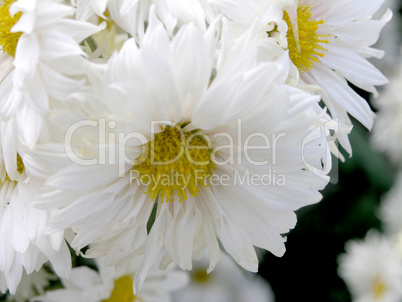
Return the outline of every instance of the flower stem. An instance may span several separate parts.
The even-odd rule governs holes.
[[[86,41],[92,52],[95,52],[98,47],[97,43],[96,42],[92,37],[88,37],[85,41]]]

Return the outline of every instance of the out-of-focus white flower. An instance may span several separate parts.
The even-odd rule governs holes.
[[[140,266],[140,258],[130,262],[123,270],[117,272],[113,267],[106,267],[104,263],[104,259],[101,258],[96,261],[99,273],[88,267],[84,266],[73,268],[69,279],[61,279],[65,288],[51,291],[47,291],[45,295],[33,298],[31,301],[52,302],[126,302],[168,302],[172,301],[171,296],[172,292],[176,291],[184,287],[188,282],[188,273],[176,270],[174,266],[169,266],[164,272],[155,268],[151,269],[147,278],[141,291],[135,295],[133,293],[133,279]]]
[[[140,44],[145,32],[146,25],[149,21],[150,9],[153,5],[156,14],[165,27],[170,36],[173,36],[176,31],[182,26],[189,23],[193,23],[201,30],[206,31],[208,25],[215,21],[216,13],[213,6],[208,4],[206,0],[187,1],[185,0],[148,0],[140,1],[120,0],[114,1],[76,0],[77,10],[77,19],[84,19],[97,24],[101,21],[107,21],[107,27],[100,32],[92,36],[99,46],[97,50],[92,49],[95,58],[109,59],[111,54],[115,51],[120,49],[123,43],[131,36]],[[94,13],[100,17],[89,19]],[[86,51],[90,54],[92,52]]]
[[[384,92],[375,104],[378,109],[376,121],[373,133],[373,141],[376,147],[387,154],[393,162],[399,165],[402,165],[402,140],[399,138],[402,137],[402,97],[401,93],[402,77],[402,65],[399,65],[395,73],[391,78],[390,84],[386,88]]]
[[[139,43],[143,39],[147,23],[149,22],[150,8],[154,5],[155,13],[164,25],[170,36],[173,36],[176,31],[182,26],[189,23],[195,24],[201,30],[206,31],[208,25],[212,24],[217,14],[214,6],[205,0],[197,0],[193,1],[181,0],[151,0],[137,1],[118,0],[114,1],[109,1],[107,7],[110,14],[110,19],[123,29]],[[97,2],[93,0],[91,2]]]
[[[385,230],[386,234],[394,240],[402,257],[402,223],[401,219],[402,207],[402,173],[400,172],[391,190],[383,199],[381,203],[380,212],[380,217]]]
[[[393,242],[386,237],[375,231],[369,231],[364,241],[359,241],[355,240],[347,242],[345,246],[346,254],[339,255],[339,264],[338,273],[346,283],[350,291],[355,302],[367,302],[371,301],[382,302],[394,302],[401,301],[402,297],[402,259]]]
[[[49,209],[58,209],[49,224],[49,232],[72,227],[77,234],[71,245],[78,250],[89,244],[88,256],[106,256],[107,264],[120,266],[133,257],[144,254],[144,262],[135,277],[135,289],[139,290],[149,268],[163,252],[162,267],[173,261],[186,271],[192,269],[192,259],[198,259],[207,248],[210,258],[209,272],[213,270],[221,255],[218,239],[226,251],[242,266],[251,271],[257,271],[258,260],[253,246],[261,247],[280,257],[285,251],[285,239],[281,236],[295,226],[296,218],[294,211],[303,206],[320,201],[322,197],[319,192],[329,180],[324,173],[318,175],[307,169],[306,162],[315,162],[317,171],[325,164],[323,159],[328,153],[325,133],[320,139],[308,140],[310,133],[320,128],[324,114],[317,107],[317,97],[285,84],[290,63],[285,56],[274,62],[257,62],[257,39],[253,28],[237,41],[229,51],[221,54],[218,67],[214,68],[216,45],[215,28],[211,27],[205,33],[192,24],[183,26],[172,40],[155,14],[151,14],[150,24],[139,49],[132,39],[127,41],[120,52],[113,57],[99,74],[91,72],[91,86],[74,96],[78,99],[90,104],[88,119],[104,119],[108,134],[103,137],[93,135],[97,128],[86,127],[87,131],[75,151],[89,158],[98,158],[102,146],[107,146],[108,150],[123,148],[115,162],[100,162],[87,166],[73,163],[51,175],[46,182],[47,188],[37,206]],[[181,135],[193,149],[189,155],[181,152]],[[53,149],[46,152],[42,160],[62,157]],[[156,210],[153,226],[148,224],[154,205]],[[253,149],[245,147],[245,139],[250,144],[260,146]],[[158,165],[151,161],[153,155],[164,164]],[[121,141],[136,134],[138,139]],[[150,184],[145,179],[154,179]],[[131,160],[125,162],[125,155]]]
[[[397,178],[390,192],[389,191],[382,201],[380,210],[380,214],[381,220],[384,225],[386,231],[390,234],[394,234],[402,232],[402,221],[401,217],[402,209],[402,173],[400,173]]]
[[[56,280],[57,278],[55,275],[48,272],[43,268],[38,271],[35,271],[28,275],[25,272],[23,275],[20,283],[14,295],[8,295],[5,301],[12,302],[25,302],[29,301],[33,297],[39,295],[43,295],[46,287],[50,285],[50,280]]]
[[[274,295],[268,283],[262,278],[257,275],[245,271],[240,267],[227,255],[223,255],[222,258],[214,270],[208,274],[207,272],[208,266],[208,262],[206,257],[199,261],[194,261],[192,270],[190,273],[190,284],[173,295],[173,301],[178,302],[185,302],[189,301],[196,302],[247,302],[251,301],[256,302],[270,302],[274,301]]]

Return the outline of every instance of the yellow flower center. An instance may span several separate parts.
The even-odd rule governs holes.
[[[210,277],[210,276],[205,269],[195,269],[192,273],[191,271],[191,276],[194,281],[198,283],[205,283],[209,281]]]
[[[385,283],[382,279],[383,278],[378,277],[374,280],[373,289],[373,294],[375,299],[381,299],[385,293],[387,289],[387,287]]]
[[[115,23],[111,17],[110,13],[108,9],[106,9],[105,13],[104,11],[104,16],[107,18],[105,19],[101,17],[98,17],[98,19],[99,23],[104,22],[106,22],[106,29],[111,30],[112,26],[116,25],[115,24]]]
[[[0,44],[2,48],[3,52],[7,52],[10,55],[14,57],[17,45],[19,39],[22,34],[21,32],[15,33],[11,33],[11,29],[18,21],[22,14],[22,12],[18,13],[11,17],[9,10],[12,3],[17,0],[0,0]]]
[[[296,21],[298,29],[295,32],[291,21],[287,12],[284,12],[284,19],[288,26],[288,30],[287,35],[289,55],[291,60],[301,73],[311,70],[315,63],[319,61],[319,57],[324,57],[324,52],[327,51],[321,44],[330,42],[324,38],[328,35],[318,35],[316,32],[320,25],[325,22],[322,20],[316,20],[312,19],[311,7],[308,5],[299,5],[297,9],[297,16]]]
[[[129,276],[124,276],[114,281],[116,282],[113,284],[115,285],[110,297],[106,300],[102,300],[101,302],[128,302],[141,301],[143,300],[137,297],[133,294],[133,279]]]
[[[142,154],[135,162],[132,169],[136,173],[142,184],[148,185],[148,189],[145,193],[155,200],[159,193],[159,199],[162,203],[165,201],[174,201],[175,191],[179,197],[180,201],[187,200],[187,192],[196,197],[200,187],[206,186],[206,178],[211,175],[216,166],[211,159],[212,150],[208,138],[204,135],[200,134],[195,131],[189,132],[185,132],[182,125],[175,126],[166,126],[162,132],[156,134],[153,139],[144,146],[144,150]]]

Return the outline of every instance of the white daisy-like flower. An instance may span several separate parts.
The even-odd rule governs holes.
[[[130,37],[134,37],[138,43],[144,35],[149,11],[151,4],[151,0],[134,1],[128,0],[115,0],[111,1],[105,0],[71,0],[71,4],[76,8],[76,16],[77,20],[87,21],[97,25],[106,21],[106,26],[103,30],[88,38],[84,44],[84,49],[91,61],[107,61],[112,53],[119,50],[124,42]]]
[[[18,126],[16,135],[21,135],[25,142],[30,145],[36,144],[43,126],[44,116],[49,110],[51,100],[63,102],[69,93],[76,91],[83,83],[83,79],[71,77],[80,73],[78,66],[84,53],[79,45],[85,38],[98,31],[100,28],[91,24],[78,21],[71,19],[75,12],[74,8],[64,5],[58,0],[39,0],[35,1],[17,0],[5,0],[0,2],[0,13],[1,21],[0,42],[2,54],[0,60],[4,64],[12,63],[13,68],[7,67],[0,84],[0,114],[6,121],[14,117]]]
[[[373,131],[373,143],[379,150],[385,152],[393,162],[398,165],[402,165],[402,142],[398,138],[402,136],[402,98],[400,94],[400,88],[402,84],[402,65],[399,65],[389,84],[382,95],[375,104],[378,109],[376,121]]]
[[[0,249],[1,253],[0,262],[0,273],[4,275],[5,283],[11,294],[14,294],[23,274],[23,269],[28,275],[37,270],[49,259],[57,274],[64,277],[68,277],[71,266],[71,258],[69,250],[64,240],[63,232],[46,236],[44,235],[38,236],[40,226],[43,228],[46,222],[46,214],[39,210],[33,208],[28,203],[33,194],[37,194],[38,185],[32,182],[29,184],[17,184],[13,181],[6,180],[1,184],[0,192],[3,198],[2,203],[0,236]]]
[[[209,271],[213,270],[221,255],[220,244],[243,268],[256,272],[259,263],[253,246],[263,248],[280,257],[285,251],[285,238],[281,235],[296,225],[295,209],[321,201],[320,191],[327,183],[328,177],[310,172],[305,163],[316,163],[316,169],[322,168],[324,157],[329,154],[325,135],[319,140],[309,140],[309,134],[321,126],[324,115],[317,107],[317,97],[285,84],[289,71],[289,62],[285,56],[278,62],[257,62],[258,47],[254,27],[242,37],[220,58],[218,68],[214,69],[215,53],[215,27],[210,27],[205,34],[193,24],[183,26],[171,41],[163,25],[152,12],[146,34],[139,49],[133,39],[127,41],[120,52],[112,57],[104,71],[90,75],[93,86],[74,96],[88,105],[87,125],[106,125],[104,135],[96,135],[99,129],[92,127],[80,127],[78,122],[72,126],[75,142],[72,149],[85,162],[71,164],[50,176],[46,182],[47,187],[36,206],[47,209],[58,209],[49,224],[48,232],[72,227],[77,234],[71,245],[78,250],[91,243],[87,256],[106,256],[107,264],[121,266],[129,259],[144,254],[144,260],[135,277],[135,290],[139,291],[149,269],[162,253],[162,267],[173,261],[185,270],[192,270],[192,259],[199,259],[206,249],[210,259]],[[46,167],[52,167],[51,158],[59,159],[58,147],[52,146],[47,150],[42,146],[42,160],[47,161]],[[41,160],[41,152],[37,151],[37,160]],[[54,117],[59,122],[67,119]]]
[[[386,233],[389,237],[393,238],[402,256],[402,222],[400,218],[402,211],[402,173],[400,172],[393,186],[383,199],[381,203],[379,216],[380,216],[383,225]]]
[[[96,44],[87,46],[92,49],[86,51],[90,58],[94,58],[98,61],[106,61],[113,52],[120,49],[125,40],[132,36],[138,44],[140,44],[145,32],[148,22],[148,18],[151,6],[155,6],[155,12],[171,37],[182,26],[191,22],[205,32],[209,24],[213,23],[217,15],[216,8],[205,0],[185,1],[187,0],[154,0],[136,1],[124,0],[110,1],[80,0],[76,1],[72,0],[73,5],[77,5],[77,19],[84,20],[97,24],[101,21],[107,21],[107,27],[100,32],[92,36]]]
[[[0,259],[1,291],[9,290],[11,294],[15,294],[16,289],[25,271],[28,275],[40,269],[43,263],[50,261],[56,273],[67,278],[71,267],[71,258],[69,250],[64,240],[64,231],[54,233],[46,236],[43,232],[48,219],[48,212],[33,208],[32,201],[38,194],[39,187],[43,185],[43,181],[30,177],[30,167],[23,163],[23,152],[16,152],[19,144],[15,145],[15,134],[11,122],[0,122],[2,146],[8,146],[0,149]]]
[[[166,28],[170,36],[182,26],[189,23],[193,23],[202,30],[205,31],[208,25],[212,23],[216,17],[217,13],[213,5],[209,4],[207,0],[196,0],[192,1],[180,0],[154,0],[136,1],[119,0],[115,1],[109,1],[107,7],[111,19],[133,37],[139,44],[144,36],[145,31],[151,6],[155,6],[155,12]],[[95,2],[95,0],[90,1]]]
[[[384,198],[381,204],[380,214],[381,220],[385,227],[386,231],[390,234],[396,234],[402,231],[402,222],[399,216],[402,212],[402,173],[399,174],[391,190],[387,194]]]
[[[48,272],[43,268],[38,271],[35,271],[28,275],[25,272],[23,275],[20,283],[14,295],[8,295],[5,301],[14,302],[25,302],[38,295],[43,295],[45,292],[45,288],[49,286],[51,281],[58,279],[55,275]]]
[[[73,268],[69,279],[61,279],[65,289],[60,289],[51,291],[47,291],[45,295],[31,299],[31,301],[50,302],[132,302],[170,302],[172,293],[184,287],[188,282],[189,278],[187,272],[179,271],[175,269],[174,265],[169,267],[164,271],[154,268],[150,272],[141,291],[135,295],[133,292],[133,279],[140,265],[140,257],[128,264],[123,270],[116,272],[114,267],[106,267],[104,263],[104,259],[101,258],[96,260],[98,272],[88,267],[84,266]]]
[[[262,50],[265,43],[272,43],[271,38],[276,38],[279,45],[288,50],[290,59],[299,71],[301,80],[306,84],[318,85],[322,89],[317,91],[335,119],[339,119],[340,124],[351,125],[348,113],[358,120],[370,130],[372,126],[374,116],[367,102],[348,86],[347,81],[364,90],[377,94],[375,86],[387,83],[387,79],[370,63],[365,59],[372,57],[381,58],[384,53],[370,47],[376,42],[383,27],[390,19],[392,15],[390,10],[379,20],[371,20],[371,16],[382,6],[384,0],[360,0],[356,1],[344,0],[337,1],[327,0],[294,0],[266,1],[258,0],[248,1],[214,0],[215,5],[232,21],[232,32],[243,32],[256,18],[259,25]],[[339,141],[350,155],[352,151],[346,134],[339,134]]]
[[[83,20],[97,25],[102,22],[106,22],[106,27],[102,30],[89,38],[84,48],[90,59],[94,59],[97,61],[107,61],[112,53],[119,50],[124,42],[131,36],[139,40],[138,36],[143,36],[146,23],[146,17],[149,12],[150,4],[150,0],[141,1],[121,0],[115,0],[111,1],[105,0],[71,0],[72,5],[76,7],[76,19]]]
[[[241,268],[227,255],[223,255],[213,272],[207,273],[208,266],[208,262],[205,257],[199,261],[194,261],[193,265],[193,269],[190,273],[190,283],[189,285],[173,294],[173,301],[178,302],[185,302],[189,301],[196,302],[267,302],[275,301],[273,293],[268,283],[261,277],[245,271]]]
[[[369,231],[364,241],[358,241],[356,240],[347,242],[345,247],[346,253],[339,256],[339,264],[338,273],[346,283],[353,297],[353,301],[358,302],[380,301],[385,302],[401,301],[402,297],[402,259],[392,241],[386,237],[375,231]]]

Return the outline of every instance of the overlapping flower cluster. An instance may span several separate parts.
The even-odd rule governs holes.
[[[138,0],[74,0],[1,0],[0,5],[0,125],[1,145],[0,196],[0,288],[14,294],[24,272],[29,275],[48,261],[57,275],[68,281],[71,268],[69,246],[78,253],[87,248],[85,256],[99,259],[101,274],[108,290],[99,285],[98,301],[117,301],[118,290],[133,282],[133,290],[127,297],[154,301],[146,295],[149,277],[170,273],[158,271],[176,265],[183,270],[192,270],[192,262],[207,254],[209,272],[213,271],[224,251],[245,269],[254,272],[258,271],[258,261],[254,247],[260,247],[278,256],[285,252],[286,233],[296,225],[296,209],[320,201],[320,192],[330,180],[327,175],[331,168],[331,153],[341,158],[337,142],[351,155],[352,151],[347,137],[352,125],[349,114],[370,129],[373,123],[373,114],[367,102],[348,86],[348,82],[376,95],[375,87],[388,81],[366,58],[380,58],[384,53],[371,47],[392,15],[389,11],[378,21],[370,17],[383,5],[383,0],[251,0]],[[74,269],[63,297],[75,296],[84,283],[77,282],[79,273]],[[173,286],[158,286],[163,292],[156,301],[168,301]],[[93,282],[100,282],[94,271],[81,271]],[[184,283],[178,273],[176,285]]]

